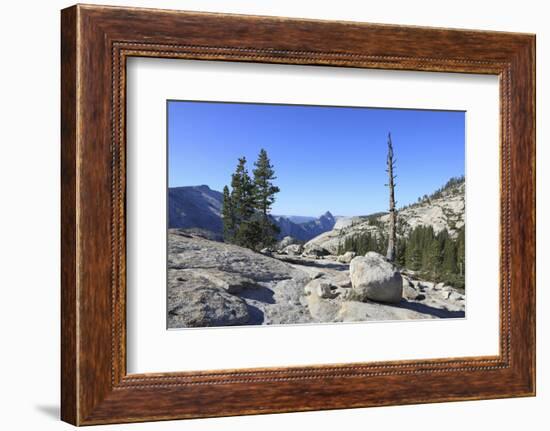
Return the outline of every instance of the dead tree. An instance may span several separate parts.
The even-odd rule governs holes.
[[[395,161],[393,157],[393,147],[391,137],[391,133],[388,133],[388,145],[387,160],[388,184],[386,184],[389,188],[389,218],[388,241],[388,246],[386,258],[389,262],[394,262],[396,255],[396,221],[397,215],[395,207],[395,196],[394,192],[395,188],[395,181],[396,176],[394,175]]]

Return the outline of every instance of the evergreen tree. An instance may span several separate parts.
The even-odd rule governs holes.
[[[239,223],[250,218],[254,212],[254,191],[253,184],[246,168],[246,157],[238,158],[238,163],[235,172],[232,176],[231,186],[232,188],[231,196],[236,222]]]
[[[252,219],[255,209],[254,185],[248,173],[246,166],[246,157],[238,158],[237,167],[233,175],[231,184],[232,190],[230,197],[235,221],[235,232],[233,242],[239,245],[250,248],[254,248],[259,241],[257,237],[257,229],[251,226],[254,222]]]
[[[228,186],[225,186],[223,190],[223,203],[222,210],[223,232],[224,240],[227,242],[231,242],[234,240],[235,230],[235,216],[231,197]]]
[[[410,233],[406,249],[405,259],[407,268],[409,268],[415,271],[420,270],[422,266],[423,245],[424,233],[424,226],[419,226]]]
[[[237,231],[236,238],[236,243],[241,246],[249,248],[255,250],[260,250],[262,247],[262,234],[261,221],[258,214],[252,214],[252,216],[248,219],[241,221]]]
[[[443,253],[442,269],[445,273],[450,274],[457,274],[457,266],[456,245],[451,241],[446,241],[444,246]]]
[[[261,247],[271,246],[276,240],[276,236],[279,232],[278,226],[271,220],[269,216],[272,206],[275,201],[275,194],[281,190],[272,183],[276,178],[273,167],[265,150],[261,149],[253,171],[254,179],[254,195],[255,207],[260,215],[259,224],[260,222],[260,229],[259,231],[260,239],[259,243]]]
[[[279,192],[279,188],[273,185],[275,173],[265,150],[261,150],[253,172],[254,178],[252,179],[247,170],[245,157],[239,158],[237,166],[231,178],[231,193],[226,185],[223,191],[223,201],[222,216],[225,241],[256,250],[272,245],[276,240],[279,229],[270,216],[271,207],[275,201],[275,194]]]
[[[444,236],[438,235],[436,237],[432,226],[422,226],[417,228],[418,232],[415,238],[417,242],[415,245],[417,248],[415,257],[420,259],[420,269],[434,275],[438,272],[440,263],[441,249],[441,244],[444,239]]]
[[[460,276],[464,277],[465,273],[465,231],[464,226],[459,229],[457,240],[457,271]]]
[[[464,287],[464,255],[465,247],[464,228],[460,229],[456,237],[452,238],[446,229],[436,234],[432,226],[416,226],[407,236],[397,237],[395,263],[401,266],[417,272],[424,279],[437,282],[441,281],[457,287]],[[347,251],[353,251],[363,256],[367,251],[374,251],[382,255],[388,248],[388,237],[379,231],[373,233],[369,232],[359,233],[355,235],[346,237],[343,241],[340,241],[339,254],[343,254]]]
[[[397,241],[396,258],[396,262],[399,266],[403,267],[406,263],[405,260],[407,241],[403,238],[398,238]]]
[[[373,238],[374,242],[373,246],[370,251],[375,251],[380,254],[384,255],[385,252],[389,249],[389,245],[390,239],[391,238],[390,234],[386,235],[385,235],[381,233],[380,234],[374,237]],[[396,247],[396,238],[394,238],[394,250]],[[394,261],[395,259],[395,249],[394,251]]]
[[[338,243],[338,250],[337,254],[340,255],[344,253],[344,249],[345,247],[343,241],[342,243],[342,238],[344,233],[342,229],[339,230]]]
[[[434,275],[438,273],[440,264],[440,256],[441,252],[440,245],[440,241],[438,237],[433,236],[427,245],[424,253],[423,260],[424,261],[423,268],[427,271]]]

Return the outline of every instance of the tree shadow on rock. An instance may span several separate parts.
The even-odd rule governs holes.
[[[264,320],[264,312],[259,308],[255,306],[248,303],[246,303],[248,311],[250,317],[246,325],[259,325],[263,324]]]
[[[343,271],[349,269],[349,265],[335,262],[333,263],[321,263],[317,261],[313,260],[306,260],[290,258],[278,259],[288,263],[305,266],[318,268],[321,269],[331,269]]]
[[[255,288],[248,288],[241,291],[238,296],[244,299],[248,299],[253,300],[267,304],[275,304],[274,294],[273,290],[263,286],[259,286]]]

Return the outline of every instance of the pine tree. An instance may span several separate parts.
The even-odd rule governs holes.
[[[250,218],[241,222],[237,231],[237,244],[254,250],[260,250],[262,247],[262,234],[261,223],[260,219],[257,214],[253,214]]]
[[[342,229],[339,230],[338,241],[338,250],[337,254],[340,255],[344,253],[345,251],[345,246],[343,242],[342,241],[343,235],[344,233]]]
[[[423,259],[423,269],[435,275],[439,272],[440,260],[441,249],[440,248],[440,238],[433,235],[433,229],[431,229],[431,238],[429,238],[424,252]]]
[[[232,188],[231,196],[236,222],[239,223],[250,218],[254,211],[253,190],[253,186],[250,177],[246,168],[246,157],[238,158],[238,163],[235,172],[232,176],[231,186]]]
[[[223,203],[222,210],[223,232],[224,240],[227,242],[231,242],[234,240],[235,230],[235,216],[231,197],[228,186],[225,186],[223,190]]]
[[[445,229],[435,234],[432,226],[424,226],[420,225],[413,229],[408,236],[399,238],[397,244],[396,262],[400,265],[419,272],[422,277],[432,281],[448,283],[456,287],[464,287],[464,227],[459,230],[455,238]]]
[[[272,221],[269,216],[272,206],[275,201],[275,194],[281,190],[272,183],[276,178],[274,169],[265,150],[261,149],[257,160],[254,164],[256,168],[253,170],[254,180],[254,195],[255,207],[260,215],[260,245],[264,247],[272,245],[276,240],[276,236],[279,232],[278,228]]]
[[[252,219],[255,211],[254,185],[248,173],[246,166],[246,157],[238,158],[238,163],[235,172],[232,176],[232,181],[231,183],[232,191],[230,196],[232,205],[235,223],[235,229],[234,242],[239,245],[250,248],[255,248],[259,240],[257,230],[254,226],[250,226],[255,223]]]
[[[464,226],[459,229],[457,240],[457,269],[459,275],[464,276],[465,274],[465,231]]]
[[[423,226],[419,226],[411,232],[407,243],[405,256],[406,266],[411,269],[415,271],[421,269],[422,261],[422,243],[421,241],[423,233]]]
[[[457,274],[457,265],[456,246],[454,242],[450,241],[446,241],[444,247],[443,252],[443,256],[442,269],[445,273],[450,274]]]
[[[253,172],[255,179],[251,178],[247,170],[245,157],[239,158],[237,166],[231,180],[231,193],[226,185],[223,191],[223,201],[222,216],[224,231],[224,239],[238,245],[256,250],[272,245],[276,240],[279,229],[269,215],[275,199],[275,194],[279,192],[279,188],[273,185],[273,181],[276,177],[272,166],[265,150],[261,150]]]
[[[356,253],[360,255],[365,255],[368,250],[368,243],[369,237],[368,233],[364,235],[359,235],[356,240]]]
[[[405,261],[407,243],[405,239],[403,238],[398,238],[397,244],[396,257],[396,262],[399,266],[403,266],[402,267],[406,265],[406,259]]]

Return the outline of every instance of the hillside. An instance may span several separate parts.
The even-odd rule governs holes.
[[[431,226],[435,234],[447,230],[451,238],[456,238],[459,231],[464,225],[465,215],[465,183],[463,177],[458,179],[452,179],[444,186],[431,195],[420,198],[418,202],[398,210],[397,225],[397,231],[398,237],[408,237],[417,226]],[[371,233],[375,238],[386,234],[389,216],[387,213],[377,213],[369,216],[347,217],[339,218],[333,229],[314,238],[307,243],[306,247],[315,245],[323,248],[332,254],[338,254],[339,248],[346,240],[362,234]]]
[[[168,222],[169,228],[175,228],[205,230],[221,236],[223,228],[221,217],[222,201],[223,195],[219,192],[211,189],[206,185],[194,186],[169,188],[168,197]]]

